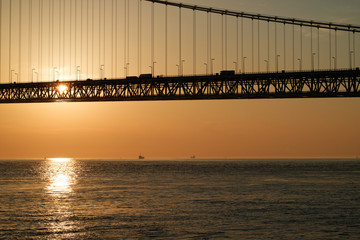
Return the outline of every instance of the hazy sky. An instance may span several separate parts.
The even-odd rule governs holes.
[[[154,102],[73,103],[15,104],[0,104],[0,158],[32,158],[55,157],[96,158],[136,158],[140,153],[149,158],[187,158],[194,153],[199,158],[211,158],[266,158],[289,157],[301,158],[306,157],[351,157],[360,156],[360,128],[359,124],[360,114],[360,98],[353,99],[312,99],[266,100],[180,101]],[[356,0],[306,0],[302,1],[288,0],[205,0],[195,1],[187,0],[186,3],[265,14],[326,21],[350,23],[360,25],[360,2]],[[176,70],[174,65],[171,70]]]

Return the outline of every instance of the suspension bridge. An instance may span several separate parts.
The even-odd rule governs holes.
[[[0,34],[0,52],[0,103],[109,101],[177,100],[218,99],[360,97],[360,73],[357,63],[360,57],[358,53],[360,47],[357,40],[360,29],[357,25],[315,21],[250,13],[158,0],[82,0],[78,1],[70,0],[1,0]]]

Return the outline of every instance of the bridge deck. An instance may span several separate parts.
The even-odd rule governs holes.
[[[115,101],[172,100],[228,99],[249,99],[272,98],[306,98],[351,97],[360,97],[360,70],[350,70],[324,71],[267,73],[249,74],[237,74],[202,76],[164,77],[149,78],[139,77],[131,77],[124,79],[116,79],[96,80],[53,82],[24,83],[0,84],[0,103],[21,103],[44,102],[64,102]]]

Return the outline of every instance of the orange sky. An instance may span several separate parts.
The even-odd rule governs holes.
[[[199,157],[238,157],[242,158],[311,157],[354,157],[360,154],[360,130],[359,126],[360,112],[356,110],[360,103],[360,99],[323,99],[317,100],[301,99],[291,100],[246,100],[142,102],[96,103],[65,103],[19,104],[0,105],[0,125],[1,132],[0,143],[1,149],[0,158],[72,157],[95,158],[135,158],[140,153],[149,158],[186,158],[193,154]]]
[[[0,158],[33,158],[56,157],[93,158],[136,158],[140,153],[149,158],[187,158],[194,153],[199,158],[263,158],[292,157],[296,158],[313,157],[351,157],[360,156],[360,128],[359,124],[360,114],[360,98],[353,99],[316,99],[258,100],[185,101],[143,102],[83,103],[6,104],[0,104]],[[360,20],[360,3],[356,0],[332,1],[301,1],[278,0],[255,0],[193,1],[187,0],[188,3],[275,15],[358,24]]]

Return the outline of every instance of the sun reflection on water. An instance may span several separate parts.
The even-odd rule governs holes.
[[[61,195],[72,192],[72,186],[75,182],[76,178],[76,173],[74,165],[73,159],[69,158],[49,158],[48,165],[47,173],[48,184],[47,189],[48,193],[57,195]]]
[[[67,193],[71,192],[71,179],[68,175],[62,174],[57,174],[59,175],[55,175],[51,180],[51,184],[49,186],[49,190],[51,190],[53,192],[57,192],[57,193],[61,192],[63,193]]]
[[[45,191],[48,197],[46,207],[50,218],[46,225],[49,232],[53,233],[51,239],[72,239],[71,234],[79,228],[79,225],[70,218],[74,215],[73,209],[75,203],[73,202],[74,194],[73,188],[76,183],[78,175],[80,170],[79,165],[74,159],[68,158],[47,158],[45,162],[44,177],[46,181]]]

